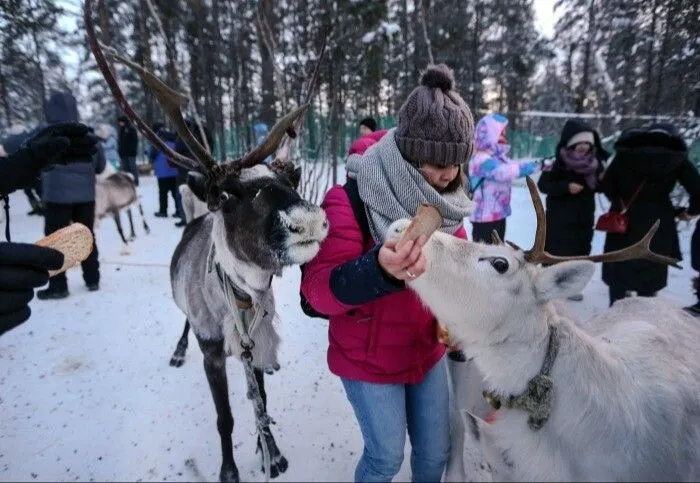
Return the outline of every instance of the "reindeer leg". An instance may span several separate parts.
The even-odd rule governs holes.
[[[138,203],[138,206],[139,210],[142,220],[144,230],[146,234],[150,234],[150,228],[146,221],[141,203]]]
[[[122,226],[121,221],[120,214],[117,210],[113,216],[118,232],[124,244],[124,245],[121,251],[121,255],[128,255],[130,252],[128,242],[124,235]]]
[[[186,319],[185,326],[181,337],[178,342],[175,350],[172,356],[169,364],[173,367],[181,367],[184,363],[185,355],[188,345],[188,335],[190,327],[189,319]]]
[[[270,454],[270,478],[275,478],[286,471],[288,467],[288,461],[281,453],[271,432],[269,425],[265,424],[262,431]],[[264,387],[264,372],[260,369],[255,368],[254,373],[262,401],[265,413],[267,413],[267,399]],[[262,448],[260,436],[258,434],[256,450],[256,454],[259,450],[262,456]],[[256,410],[256,422],[259,422],[259,416]],[[264,462],[262,462],[262,470],[264,473]]]
[[[239,482],[239,473],[233,455],[232,434],[234,422],[229,401],[226,368],[226,357],[224,353],[224,340],[203,340],[197,339],[204,356],[204,368],[213,398],[217,413],[217,428],[220,436],[222,453],[222,463],[219,476],[221,482]]]
[[[131,241],[135,240],[136,236],[135,234],[133,220],[132,213],[130,208],[127,208],[127,213],[129,221],[131,231],[129,240]]]

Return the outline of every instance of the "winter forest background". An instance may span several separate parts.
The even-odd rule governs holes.
[[[355,134],[358,120],[367,114],[379,117],[384,128],[392,125],[399,106],[418,81],[420,71],[429,61],[444,62],[454,69],[458,89],[477,117],[488,111],[503,111],[511,121],[510,140],[516,155],[550,156],[564,120],[573,113],[588,117],[610,144],[621,129],[655,120],[670,120],[685,131],[697,161],[700,144],[695,141],[700,107],[700,3],[696,0],[554,0],[556,21],[552,38],[544,37],[535,24],[534,0],[103,0],[94,20],[103,41],[155,72],[170,85],[191,95],[196,113],[215,135],[215,154],[219,157],[239,155],[256,143],[255,125],[269,125],[299,103],[323,37],[328,46],[320,78],[321,88],[308,115],[300,155],[328,166],[332,173]],[[77,0],[3,0],[0,4],[0,134],[17,122],[31,125],[42,121],[42,101],[51,89],[70,89],[80,100],[83,122],[115,122],[118,109],[87,48],[82,19],[82,3]],[[117,76],[131,103],[148,123],[163,119],[159,106],[133,73],[116,64]],[[67,72],[66,56],[77,58],[77,72]]]

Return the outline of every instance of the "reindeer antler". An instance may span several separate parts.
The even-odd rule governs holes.
[[[533,246],[530,250],[525,251],[525,259],[529,262],[533,263],[554,264],[572,260],[588,260],[596,262],[609,262],[624,261],[636,259],[643,259],[681,268],[676,259],[651,252],[650,243],[660,224],[658,219],[643,238],[636,243],[623,249],[596,255],[580,256],[558,256],[552,255],[545,251],[546,229],[546,217],[544,208],[534,181],[527,175],[526,180],[532,201],[536,212],[537,222],[535,240]]]
[[[115,99],[126,116],[135,123],[139,130],[149,141],[161,151],[174,163],[186,169],[197,169],[198,163],[191,158],[181,155],[173,150],[158,136],[152,130],[136,113],[127,101],[111,69],[95,33],[92,17],[92,0],[86,0],[84,6],[84,19],[88,43],[95,57],[96,62]],[[169,88],[153,76],[155,80],[161,84],[164,89],[160,88],[157,92],[160,102],[167,100],[167,105],[178,104],[182,102],[182,96]]]
[[[189,129],[182,114],[182,109],[187,103],[186,97],[170,88],[152,73],[140,65],[120,55],[110,47],[101,45],[97,38],[92,20],[92,0],[85,0],[84,11],[84,18],[88,41],[98,66],[114,97],[127,117],[135,124],[139,130],[155,147],[161,151],[175,164],[187,169],[203,170],[207,177],[207,183],[211,198],[215,198],[218,183],[229,174],[238,174],[241,170],[263,162],[267,157],[276,151],[285,134],[295,138],[294,126],[302,117],[309,104],[307,95],[307,102],[282,118],[273,126],[270,132],[260,144],[241,158],[218,164],[205,148],[199,142]],[[173,123],[178,134],[193,154],[195,160],[177,153],[149,128],[128,103],[107,61],[104,50],[112,58],[124,64],[138,73],[146,85],[154,92],[166,115]],[[322,50],[316,64],[313,81],[315,83],[323,52]],[[314,90],[312,83],[310,92]],[[209,203],[212,210],[213,204]]]

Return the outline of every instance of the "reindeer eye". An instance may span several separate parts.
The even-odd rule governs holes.
[[[221,192],[219,196],[219,199],[221,203],[225,202],[229,199],[230,195],[226,192]]]
[[[502,274],[506,272],[509,268],[509,264],[507,260],[503,258],[499,257],[495,257],[490,260],[490,262],[492,266],[498,273]]]

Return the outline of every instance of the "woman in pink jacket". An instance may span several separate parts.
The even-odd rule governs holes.
[[[363,434],[364,450],[355,472],[355,481],[391,481],[401,467],[407,428],[412,448],[411,465],[413,481],[440,481],[450,447],[449,404],[444,345],[437,340],[437,320],[405,286],[405,280],[421,276],[425,268],[421,239],[396,251],[394,242],[385,240],[387,229],[397,219],[413,216],[421,203],[430,203],[439,209],[445,220],[441,230],[466,238],[462,220],[470,213],[472,205],[464,190],[461,167],[472,153],[473,121],[469,108],[454,90],[452,73],[445,65],[428,66],[419,86],[411,93],[399,112],[398,124],[360,156],[351,156],[347,161],[348,184],[331,188],[322,204],[330,222],[330,232],[317,257],[305,266],[301,292],[316,311],[330,316],[328,358],[329,370],[340,377]]]

